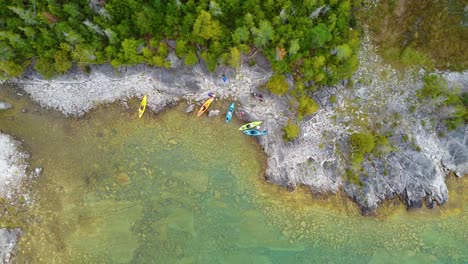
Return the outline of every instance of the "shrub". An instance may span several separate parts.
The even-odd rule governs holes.
[[[362,152],[356,151],[351,154],[351,164],[352,168],[356,171],[361,169],[362,168],[361,165],[364,160],[364,154]]]
[[[317,103],[311,98],[305,95],[301,95],[297,100],[298,100],[298,110],[299,114],[303,116],[308,115],[314,114],[318,109],[319,107]]]
[[[53,77],[54,73],[54,71],[53,62],[48,59],[39,57],[36,61],[34,67],[34,69],[46,79],[49,79]]]
[[[417,93],[419,99],[424,101],[424,98],[430,98],[434,99],[439,98],[445,98],[439,106],[437,110],[441,111],[442,107],[447,107],[453,109],[453,111],[450,116],[443,121],[449,130],[453,130],[465,124],[468,120],[468,111],[466,106],[467,102],[467,97],[466,93],[462,94],[460,89],[455,88],[449,89],[446,82],[443,78],[440,78],[436,75],[425,75],[424,78],[424,86]]]
[[[446,81],[442,78],[440,78],[436,75],[427,75],[423,77],[424,85],[422,89],[421,89],[417,92],[417,96],[421,99],[428,97],[434,99],[442,95],[447,89],[447,85]]]
[[[284,75],[280,74],[274,74],[269,80],[266,85],[267,89],[273,93],[274,94],[278,95],[282,95],[288,92],[289,88],[289,84],[286,81],[286,79]]]
[[[360,181],[359,176],[355,171],[354,171],[347,169],[346,168],[345,175],[345,176],[349,183],[357,184],[357,185],[361,186],[364,184]]]
[[[195,64],[199,61],[198,60],[197,56],[195,52],[190,50],[191,51],[188,51],[186,56],[184,60],[184,64],[188,66],[190,66]]]
[[[375,141],[375,145],[372,151],[375,155],[379,155],[383,156],[387,154],[392,151],[392,147],[389,142],[387,137],[383,135],[375,135],[374,137]]]
[[[370,153],[373,149],[375,145],[375,140],[373,135],[372,134],[360,133],[355,133],[350,136],[350,141],[353,148],[353,152]]]
[[[284,127],[283,128],[284,133],[283,138],[288,141],[291,141],[298,137],[300,130],[298,125],[290,120],[289,120],[287,125]]]

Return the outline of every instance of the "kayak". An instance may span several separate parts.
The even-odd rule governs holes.
[[[266,130],[262,131],[255,129],[250,129],[246,130],[243,130],[242,132],[247,135],[252,136],[260,136],[268,134]]]
[[[229,107],[226,115],[226,123],[230,122],[231,118],[232,118],[235,107],[235,103],[233,102],[232,102]]]
[[[250,129],[259,125],[263,122],[261,121],[254,121],[256,122],[252,122],[244,125],[239,128],[239,130],[245,130]]]
[[[145,111],[147,102],[147,95],[144,95],[144,96],[141,102],[139,109],[139,117],[140,119],[143,115]]]
[[[216,98],[212,97],[210,98],[204,102],[202,106],[198,112],[197,115],[197,117],[201,116],[202,114],[206,112],[208,108],[214,100]]]

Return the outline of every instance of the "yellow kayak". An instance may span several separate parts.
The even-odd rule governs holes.
[[[240,127],[239,130],[247,130],[255,127],[260,125],[263,122],[261,121],[253,121],[255,122],[248,123]]]
[[[208,108],[214,100],[216,98],[212,97],[210,98],[206,101],[204,103],[200,109],[197,114],[197,117],[201,116],[202,114],[206,112]]]
[[[144,95],[144,96],[141,102],[139,109],[139,117],[140,119],[143,115],[145,111],[146,107],[147,99],[147,95]]]

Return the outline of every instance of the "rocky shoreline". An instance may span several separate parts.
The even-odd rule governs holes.
[[[301,131],[299,137],[290,143],[282,139],[282,127],[297,116],[289,110],[290,96],[278,97],[259,90],[272,74],[268,63],[260,54],[254,57],[256,64],[252,66],[243,65],[238,71],[228,68],[221,67],[211,74],[202,63],[192,67],[185,67],[175,54],[170,54],[172,69],[150,68],[144,65],[114,69],[109,65],[93,65],[89,74],[76,70],[51,80],[45,80],[32,71],[27,72],[24,77],[10,81],[15,85],[19,85],[31,98],[45,107],[61,111],[64,115],[80,117],[100,104],[121,101],[124,105],[129,98],[148,95],[148,109],[159,112],[172,105],[184,100],[190,103],[200,102],[208,98],[208,92],[213,92],[221,99],[237,101],[237,107],[246,113],[241,118],[246,121],[263,120],[263,128],[269,131],[268,136],[258,138],[268,158],[266,176],[269,181],[294,189],[297,185],[305,185],[320,193],[328,192],[335,193],[340,187],[363,208],[363,213],[373,212],[384,199],[399,197],[410,207],[420,207],[425,200],[428,207],[448,201],[448,193],[444,180],[449,171],[455,172],[459,177],[468,173],[468,130],[466,126],[457,130],[447,132],[444,138],[437,137],[434,127],[421,125],[420,119],[431,120],[430,111],[423,108],[411,113],[408,101],[415,100],[415,91],[423,86],[419,75],[401,74],[382,62],[368,38],[363,40],[360,58],[361,65],[351,81],[354,85],[343,83],[334,87],[323,88],[313,95],[321,107],[317,113],[298,122]],[[351,184],[344,179],[349,135],[361,129],[356,121],[361,119],[390,131],[389,142],[396,150],[383,157],[370,156],[363,163],[362,185]],[[445,75],[449,82],[461,86],[464,90],[468,89],[468,72],[462,73],[449,73]],[[264,100],[260,101],[250,94],[263,92]],[[392,115],[399,116],[391,125]],[[403,141],[404,134],[412,140]],[[211,109],[223,113],[226,109]]]
[[[20,143],[8,135],[0,132],[0,198],[4,201],[15,199],[17,197],[20,190],[21,183],[28,177],[27,172],[27,160],[30,156],[20,149]],[[0,228],[0,262],[6,264],[13,263],[19,239],[22,234],[22,230],[18,228],[13,229],[7,228]],[[12,106],[10,105],[0,103],[0,109],[6,109]],[[4,214],[8,214],[8,212],[2,211],[0,213],[0,217],[4,216]]]

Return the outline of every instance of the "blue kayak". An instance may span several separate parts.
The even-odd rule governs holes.
[[[230,122],[230,121],[232,117],[234,112],[235,104],[236,103],[232,102],[229,107],[226,115],[226,123]]]
[[[247,135],[254,136],[260,136],[265,135],[267,134],[267,130],[262,131],[255,129],[249,129],[247,130],[243,130],[242,132]]]

